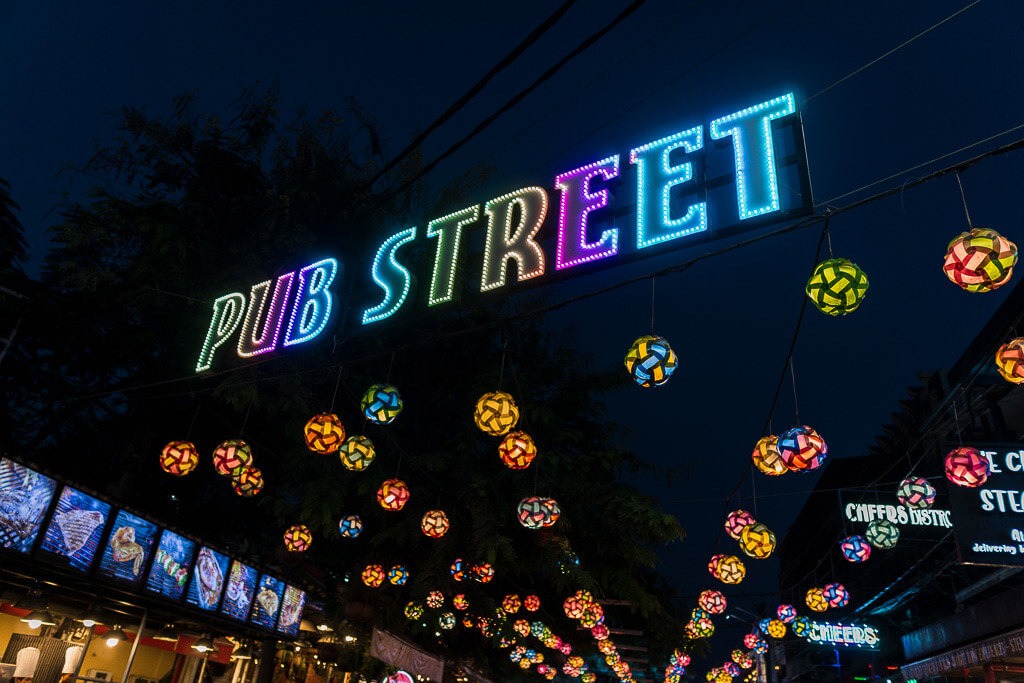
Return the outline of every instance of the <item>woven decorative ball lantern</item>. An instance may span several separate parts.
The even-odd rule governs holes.
[[[452,603],[455,609],[460,611],[464,611],[468,609],[469,605],[469,601],[464,594],[458,594],[453,597]]]
[[[715,590],[703,590],[698,597],[698,603],[702,609],[711,614],[722,614],[725,610],[727,606],[727,601],[725,595],[719,591]]]
[[[739,665],[734,662],[731,661],[723,663],[722,669],[732,677],[738,677],[741,673]]]
[[[689,654],[681,650],[676,649],[673,653],[670,660],[675,667],[684,667],[689,666],[691,659]]]
[[[968,292],[980,293],[994,291],[1010,280],[1017,258],[1017,246],[994,230],[981,228],[973,228],[968,232],[961,233],[949,243],[945,257],[943,269],[949,279]]]
[[[605,662],[609,667],[613,667],[621,661],[620,656],[616,651],[605,656]]]
[[[988,478],[990,469],[990,462],[978,449],[971,447],[959,447],[949,452],[945,458],[945,474],[947,479],[955,485],[968,488],[977,488],[984,484]]]
[[[684,624],[683,632],[685,637],[690,640],[695,640],[699,638],[696,632],[696,627],[694,623],[689,621]]]
[[[438,625],[441,630],[452,630],[456,624],[456,619],[453,613],[449,612],[443,612],[438,618]]]
[[[304,525],[293,525],[286,530],[283,537],[284,544],[287,550],[291,552],[305,552],[310,546],[313,540],[312,534],[309,528]]]
[[[187,441],[170,441],[162,450],[159,461],[160,467],[165,472],[177,476],[186,476],[196,469],[199,462],[199,455],[194,443]]]
[[[530,668],[531,664],[529,660],[524,658],[520,660],[518,665],[519,665],[521,669],[526,670]]]
[[[912,509],[926,509],[932,506],[936,497],[936,489],[924,477],[909,477],[901,482],[897,490],[897,498],[902,505]]]
[[[318,454],[330,454],[337,451],[346,437],[345,429],[337,415],[329,413],[324,413],[313,416],[305,425],[304,430],[305,443],[308,449]]]
[[[252,461],[252,451],[246,442],[241,440],[228,440],[219,444],[213,453],[213,462],[216,472],[223,476],[233,476]]]
[[[492,581],[495,575],[495,571],[492,565],[488,563],[479,563],[473,565],[470,572],[470,576],[477,582],[486,584]]]
[[[240,469],[237,474],[232,479],[233,489],[237,495],[244,497],[253,497],[259,494],[262,490],[264,486],[264,479],[261,470],[252,465],[248,465]]]
[[[405,617],[410,620],[416,620],[422,617],[424,612],[423,606],[411,600],[405,607],[404,612]]]
[[[797,614],[797,610],[793,605],[787,604],[780,604],[776,610],[778,618],[783,624],[788,624],[796,618]]]
[[[718,566],[717,578],[724,583],[732,585],[741,583],[745,577],[746,572],[746,568],[743,562],[737,556],[727,555],[720,562]]]
[[[740,548],[747,555],[756,559],[766,559],[773,553],[776,546],[776,536],[766,525],[759,523],[754,523],[742,529],[740,541]]]
[[[809,609],[816,612],[823,612],[827,610],[829,606],[829,602],[825,596],[822,588],[810,588],[805,595],[805,602]]]
[[[528,595],[524,598],[523,605],[524,609],[531,612],[534,612],[540,609],[541,605],[541,601],[539,597],[535,595]]]
[[[827,314],[834,316],[845,315],[857,309],[863,300],[869,285],[867,276],[855,263],[843,258],[834,258],[818,263],[805,287],[805,292],[818,309]]]
[[[742,509],[738,509],[729,513],[726,518],[724,524],[724,529],[730,537],[735,540],[739,540],[743,529],[755,523],[756,521],[752,514]]]
[[[995,364],[1000,375],[1008,382],[1018,384],[1024,383],[1024,337],[1018,337],[1000,346],[995,355]]]
[[[492,621],[486,617],[478,617],[477,622],[477,627],[481,632],[482,635],[486,637],[490,637],[494,635],[494,626]]]
[[[765,617],[758,622],[758,627],[761,633],[767,634],[768,625],[772,619]]]
[[[544,638],[546,633],[548,629],[542,622],[538,621],[531,622],[530,634],[534,637],[540,640]]]
[[[828,603],[829,607],[836,608],[844,607],[849,603],[850,596],[848,591],[842,583],[835,582],[826,584],[822,589],[822,594]]]
[[[410,494],[409,490],[404,481],[396,478],[385,480],[376,493],[377,500],[381,507],[389,511],[398,511],[402,509],[408,501]]]
[[[535,496],[530,496],[521,500],[517,509],[517,517],[521,525],[528,529],[537,529],[549,527],[556,523],[561,513],[560,507],[555,499]]]
[[[383,582],[386,576],[383,566],[376,564],[372,564],[365,567],[361,574],[361,579],[366,586],[373,588],[379,587]]]
[[[744,636],[743,640],[744,646],[750,649],[754,648],[759,638],[756,633],[749,633]]]
[[[709,683],[714,683],[717,679],[720,669],[716,667],[710,670],[706,674],[706,680]]]
[[[341,464],[350,471],[363,471],[374,461],[376,454],[373,442],[367,437],[360,435],[353,435],[344,440],[339,449],[338,453]]]
[[[710,618],[702,618],[702,619],[689,622],[694,624],[694,631],[698,638],[709,638],[714,634],[715,628],[713,623]]]
[[[568,655],[572,653],[572,648],[571,644],[563,641],[558,649],[560,653],[564,655]]]
[[[599,624],[591,628],[591,634],[594,639],[598,641],[602,641],[608,639],[610,635],[610,632],[607,626],[603,624]]]
[[[724,554],[714,554],[710,559],[707,566],[709,572],[713,577],[718,578],[718,568],[720,563],[722,559],[727,556]]]
[[[858,535],[851,535],[841,540],[839,546],[844,558],[848,561],[856,563],[863,562],[870,558],[872,548],[870,544],[864,536]]]
[[[750,655],[745,652],[741,649],[735,649],[729,654],[732,661],[742,668],[749,669],[752,665],[752,661]],[[750,662],[749,666],[746,662]]]
[[[464,580],[465,576],[466,568],[464,565],[462,558],[456,558],[450,566],[450,572],[453,580],[460,582]]]
[[[785,625],[779,619],[773,619],[768,622],[767,633],[770,637],[778,639],[782,638],[786,635],[787,629]]]
[[[804,616],[799,616],[794,619],[790,625],[792,632],[799,637],[804,637],[810,630],[812,623],[810,619]]]
[[[462,621],[463,626],[468,629],[472,629],[476,627],[476,621],[472,616],[467,614],[463,616]]]
[[[389,384],[374,384],[366,390],[360,401],[360,408],[365,416],[370,422],[380,425],[389,424],[395,420],[402,411],[403,403],[397,388]]]
[[[511,470],[522,470],[528,468],[537,455],[537,449],[533,440],[529,435],[521,431],[513,431],[505,436],[499,446],[499,455],[502,461]]]
[[[571,619],[579,619],[582,615],[588,603],[582,600],[577,596],[569,596],[563,603],[563,609],[567,617]]]
[[[768,649],[768,644],[764,639],[758,638],[753,647],[754,652],[758,654],[763,654],[767,653]]]
[[[627,370],[635,382],[645,388],[649,388],[664,384],[674,372],[677,364],[677,358],[668,341],[661,337],[648,335],[641,337],[634,341],[627,352],[624,362]]]
[[[340,535],[344,538],[357,538],[363,529],[363,524],[359,515],[351,514],[353,515],[347,515],[341,518],[338,525]]]
[[[780,476],[789,471],[782,459],[778,449],[778,436],[769,435],[761,438],[755,445],[752,454],[752,462],[759,471],[768,476]]]
[[[604,617],[603,607],[599,603],[593,602],[586,605],[579,620],[580,625],[584,628],[592,628],[597,625],[603,623]]]
[[[517,594],[509,594],[504,597],[502,601],[502,610],[508,614],[515,614],[521,609],[522,602]]]
[[[783,462],[788,469],[794,471],[809,471],[819,468],[825,461],[827,457],[827,445],[821,436],[811,427],[805,425],[792,428],[780,435],[777,446]]]
[[[519,409],[511,395],[500,391],[485,393],[477,401],[474,412],[474,422],[480,430],[492,436],[502,436],[506,434],[517,424],[519,417]]]
[[[423,516],[421,522],[421,529],[423,534],[431,538],[441,538],[450,530],[450,522],[446,514],[443,510],[428,510]]]
[[[388,581],[393,585],[400,586],[405,585],[408,579],[408,572],[405,566],[401,565],[395,565],[388,571]]]
[[[529,622],[523,619],[517,619],[513,624],[513,630],[521,636],[526,637],[530,632],[530,626]]]
[[[711,619],[711,614],[707,611],[700,607],[694,608],[691,612],[691,621],[697,622],[702,619]]]
[[[886,520],[875,520],[869,524],[865,533],[865,537],[870,544],[875,547],[881,549],[890,549],[896,546],[898,542],[900,534],[899,528],[894,524]]]
[[[444,603],[444,596],[442,592],[437,590],[428,592],[425,602],[428,608],[435,609],[439,609],[443,607]]]

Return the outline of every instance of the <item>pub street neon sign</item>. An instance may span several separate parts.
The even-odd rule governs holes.
[[[586,263],[607,262],[628,251],[645,256],[654,247],[776,214],[786,215],[779,179],[779,166],[773,130],[797,112],[794,94],[788,93],[710,121],[706,129],[700,124],[630,149],[626,162],[636,170],[633,244],[624,243],[620,228],[606,224],[611,204],[610,185],[620,179],[622,164],[618,153],[556,175],[553,183],[558,195],[557,232],[554,242],[554,272],[565,272]],[[508,287],[509,261],[514,262],[517,284],[548,274],[550,255],[537,240],[550,210],[550,194],[543,187],[529,186],[429,221],[422,233],[417,226],[404,228],[383,239],[370,265],[370,277],[377,292],[377,301],[357,314],[359,325],[369,326],[392,317],[407,303],[414,277],[397,252],[416,239],[433,241],[436,245],[426,302],[429,308],[453,302],[464,233],[471,224],[487,221],[479,289],[481,293]],[[326,257],[300,269],[252,285],[248,294],[233,291],[214,300],[211,319],[196,367],[197,373],[211,369],[216,352],[237,334],[236,353],[244,359],[312,341],[326,329],[339,296],[330,289],[343,276],[340,260]],[[732,150],[731,179],[735,190],[736,220],[715,224],[709,217],[708,180],[694,171],[707,169],[708,144],[706,138]],[[805,164],[801,169],[802,211],[809,208],[809,183]]]

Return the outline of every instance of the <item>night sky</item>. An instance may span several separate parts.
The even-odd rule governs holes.
[[[551,187],[554,174],[615,153],[625,155],[631,147],[793,90],[801,105],[816,201],[838,206],[1024,135],[1024,128],[846,198],[846,193],[1024,123],[1023,7],[1012,0],[985,0],[877,64],[828,90],[840,79],[965,6],[968,0],[916,2],[690,2],[649,0],[641,9],[431,174],[432,187],[476,164],[491,163],[496,169],[480,201],[531,183]],[[87,160],[96,141],[109,141],[122,104],[163,113],[174,95],[193,90],[203,111],[224,111],[249,85],[277,86],[285,114],[343,107],[350,95],[373,114],[393,155],[555,8],[553,2],[348,3],[344,2],[90,3],[53,1],[0,5],[0,129],[0,176],[9,179],[30,241],[35,272],[62,195],[80,198],[94,180],[66,169]],[[656,331],[670,340],[680,357],[680,369],[666,386],[647,391],[628,384],[608,398],[612,416],[629,431],[625,440],[647,460],[685,472],[668,484],[660,477],[636,479],[680,518],[690,538],[664,554],[663,570],[686,596],[712,585],[703,565],[724,537],[718,520],[726,497],[749,466],[795,323],[820,232],[811,229],[763,241],[657,281]],[[840,216],[831,223],[835,255],[850,258],[867,271],[871,283],[866,302],[854,315],[836,320],[809,309],[794,360],[801,418],[825,436],[834,458],[862,455],[919,373],[951,365],[1007,292],[971,296],[949,283],[940,270],[947,241],[967,227],[955,179],[948,177]],[[445,148],[627,4],[581,0],[550,33],[424,146],[427,159]],[[601,367],[618,367],[629,343],[650,328],[650,285],[641,282],[549,315],[548,324],[575,328],[581,347]],[[1024,242],[1020,187],[1024,155],[1016,153],[986,161],[962,175],[973,222]],[[816,476],[756,477],[757,517],[783,536]],[[543,291],[553,301],[683,260],[713,247],[707,244],[621,267],[600,269]],[[750,560],[748,581],[729,595],[748,610],[777,588],[777,562]],[[792,392],[787,385],[774,421],[776,433],[794,423]],[[741,491],[743,507],[754,508],[749,482]],[[724,649],[738,645],[736,637],[715,636]],[[188,358],[167,376],[186,374]],[[515,349],[525,363],[531,349]]]

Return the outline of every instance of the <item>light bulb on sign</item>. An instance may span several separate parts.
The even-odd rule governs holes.
[[[39,619],[34,619],[27,622],[28,626],[32,629],[36,629],[41,627],[42,623]]]
[[[120,641],[116,638],[112,637],[108,637],[105,641],[106,646],[112,648],[116,646]]]

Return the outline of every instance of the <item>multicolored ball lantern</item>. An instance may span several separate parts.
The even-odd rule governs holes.
[[[286,530],[283,536],[284,545],[289,552],[306,552],[312,543],[313,539],[312,533],[308,527],[304,525],[293,525]]]
[[[525,610],[532,612],[539,610],[541,606],[541,601],[539,597],[531,594],[525,597],[523,602],[523,606]]]
[[[361,471],[366,469],[373,461],[376,455],[374,444],[369,438],[361,435],[353,435],[344,440],[339,449],[338,453],[341,464],[350,471]]]
[[[366,586],[373,588],[379,587],[383,582],[386,576],[383,566],[378,564],[372,564],[365,567],[361,574],[361,579]]]
[[[453,580],[457,582],[463,581],[465,577],[465,573],[466,569],[463,562],[462,558],[456,558],[450,566],[450,572]]]
[[[767,628],[767,633],[770,637],[778,639],[782,638],[786,635],[787,629],[784,623],[777,619],[773,619],[769,621]]]
[[[984,484],[988,478],[990,470],[989,460],[977,448],[969,447],[959,447],[949,452],[945,458],[945,476],[949,481],[958,486],[969,488],[977,488]]]
[[[753,658],[747,653],[740,649],[734,649],[730,654],[731,660],[743,669],[750,669],[753,665]]]
[[[502,601],[502,610],[509,614],[515,614],[521,609],[522,602],[517,594],[509,594],[504,597]]]
[[[195,444],[189,441],[172,441],[165,445],[161,453],[159,461],[160,466],[163,471],[175,476],[186,476],[197,468],[199,461],[199,455]]]
[[[897,545],[900,535],[899,528],[894,524],[886,520],[874,520],[869,524],[865,533],[865,537],[870,544],[875,547],[881,549],[891,549]]]
[[[346,437],[346,433],[343,425],[337,415],[330,413],[323,413],[314,416],[305,424],[304,431],[305,442],[308,449],[319,454],[330,454],[338,451]]]
[[[698,603],[702,609],[711,614],[723,614],[727,606],[727,601],[725,595],[719,591],[715,590],[703,590],[698,597]]]
[[[741,583],[745,577],[746,572],[746,568],[744,564],[738,557],[731,555],[727,555],[719,562],[717,572],[717,578],[724,583],[732,585]]]
[[[396,478],[392,478],[384,481],[378,490],[376,496],[378,502],[383,509],[390,511],[398,511],[402,509],[408,501],[410,496],[410,492],[405,482]]]
[[[442,537],[450,530],[450,522],[446,514],[443,510],[429,510],[423,514],[421,522],[421,529],[423,534],[431,538],[437,539]]]
[[[700,607],[694,608],[691,612],[691,619],[689,620],[696,622],[702,619],[711,619],[711,614],[707,611]]]
[[[767,526],[761,523],[754,523],[742,529],[740,541],[740,548],[747,555],[756,559],[768,559],[776,548],[776,536]]]
[[[561,513],[560,507],[555,499],[535,496],[530,496],[521,500],[517,509],[517,517],[521,525],[528,529],[538,529],[553,526],[557,521]]]
[[[752,460],[754,465],[759,471],[768,476],[781,476],[789,471],[782,459],[778,449],[778,436],[770,435],[758,440],[752,452]]]
[[[709,572],[713,577],[718,578],[718,569],[720,562],[727,556],[724,554],[714,554],[710,559],[707,566]]]
[[[995,355],[995,364],[1000,375],[1007,381],[1014,384],[1024,384],[1024,337],[1018,337],[1000,346]]]
[[[676,649],[672,654],[670,660],[674,666],[683,667],[689,666],[691,662],[691,658],[689,654],[681,650]]]
[[[425,600],[427,607],[433,609],[439,609],[443,607],[444,603],[444,596],[442,591],[429,591]]]
[[[469,606],[469,602],[464,594],[456,594],[452,600],[453,606],[456,610],[463,611],[467,610]]]
[[[659,336],[647,335],[636,339],[627,352],[624,362],[627,370],[635,382],[646,389],[664,384],[674,372],[677,364],[677,358],[668,341]]]
[[[232,477],[232,481],[233,489],[237,495],[244,497],[253,497],[259,494],[262,490],[264,486],[264,479],[261,470],[252,465],[248,465],[241,468],[236,475]]]
[[[717,667],[710,670],[706,673],[706,680],[709,683],[713,683],[717,680],[719,673],[721,669]]]
[[[389,424],[395,420],[402,411],[403,403],[397,388],[389,384],[374,384],[365,391],[360,402],[360,408],[365,416],[369,421],[379,425]]]
[[[584,628],[592,628],[603,622],[604,616],[603,608],[597,601],[587,604],[579,620],[580,625]]]
[[[537,455],[537,449],[532,437],[522,431],[512,431],[504,437],[498,448],[500,459],[511,470],[522,470],[528,468]]]
[[[694,632],[698,638],[710,638],[714,633],[715,629],[714,624],[710,618],[702,618],[702,619],[691,621],[694,626]]]
[[[859,535],[852,535],[846,537],[840,541],[839,546],[844,558],[848,561],[858,563],[866,561],[870,558],[872,548],[866,537]]]
[[[944,261],[943,269],[949,279],[968,292],[981,293],[993,291],[1010,281],[1017,258],[1017,246],[994,230],[982,228],[973,228],[968,232],[961,233],[949,243]]]
[[[926,509],[932,507],[937,494],[936,489],[924,477],[909,477],[901,482],[897,490],[897,498],[902,505],[912,509]]]
[[[824,612],[829,608],[829,603],[822,588],[815,587],[808,590],[805,595],[805,603],[811,611],[820,612]]]
[[[477,401],[474,412],[474,422],[480,430],[492,436],[504,436],[517,424],[519,417],[519,409],[511,395],[501,391],[496,391],[483,394]]]
[[[588,603],[582,600],[578,596],[573,596],[567,597],[563,603],[563,609],[567,617],[571,619],[579,619],[582,615]]]
[[[359,515],[351,514],[353,515],[347,515],[341,518],[338,525],[340,535],[344,538],[355,538],[359,536],[363,529],[363,524]]]
[[[457,622],[453,613],[449,612],[443,612],[438,618],[438,624],[440,629],[445,630],[449,630],[453,629]]]
[[[767,634],[767,630],[771,619],[767,617],[761,619],[758,623],[758,628],[761,633]]]
[[[219,444],[213,453],[213,462],[216,472],[223,476],[234,476],[245,466],[252,462],[252,453],[248,444],[242,440],[228,440]]]
[[[803,637],[810,631],[812,623],[808,617],[800,616],[794,619],[790,625],[792,632],[799,637]]]
[[[727,534],[734,540],[739,540],[742,532],[744,528],[755,523],[756,521],[752,514],[742,509],[738,509],[729,513],[726,518],[724,524],[724,528]]]
[[[469,575],[477,582],[486,584],[493,580],[496,571],[490,563],[482,563],[474,564],[471,568]]]
[[[823,596],[828,603],[829,607],[836,608],[844,607],[848,604],[850,597],[849,592],[842,583],[834,582],[825,585],[822,589]]]
[[[400,586],[405,585],[408,579],[408,572],[405,566],[401,565],[395,565],[388,571],[388,581],[393,585]]]
[[[846,258],[834,258],[823,261],[816,266],[805,287],[805,292],[818,309],[831,316],[847,315],[857,309],[864,299],[869,285],[867,275],[855,264]]]
[[[753,647],[754,652],[758,654],[763,654],[767,653],[768,649],[768,643],[764,639],[758,638]]]
[[[610,636],[610,630],[605,624],[599,624],[591,628],[591,636],[597,641],[607,640]]]
[[[423,606],[411,600],[405,607],[404,612],[405,617],[410,620],[416,620],[422,617],[424,612]]]
[[[797,616],[797,610],[793,605],[787,604],[780,604],[776,610],[778,618],[782,623],[787,624],[791,623]]]
[[[744,636],[743,640],[744,646],[749,649],[753,649],[759,639],[758,635],[755,633],[749,633]]]
[[[739,665],[734,662],[731,661],[723,663],[722,669],[732,677],[736,677],[740,675],[741,671]]]
[[[810,426],[804,425],[791,428],[779,436],[777,445],[782,461],[790,471],[808,471],[817,469],[824,463],[827,457],[827,445],[822,437]]]

